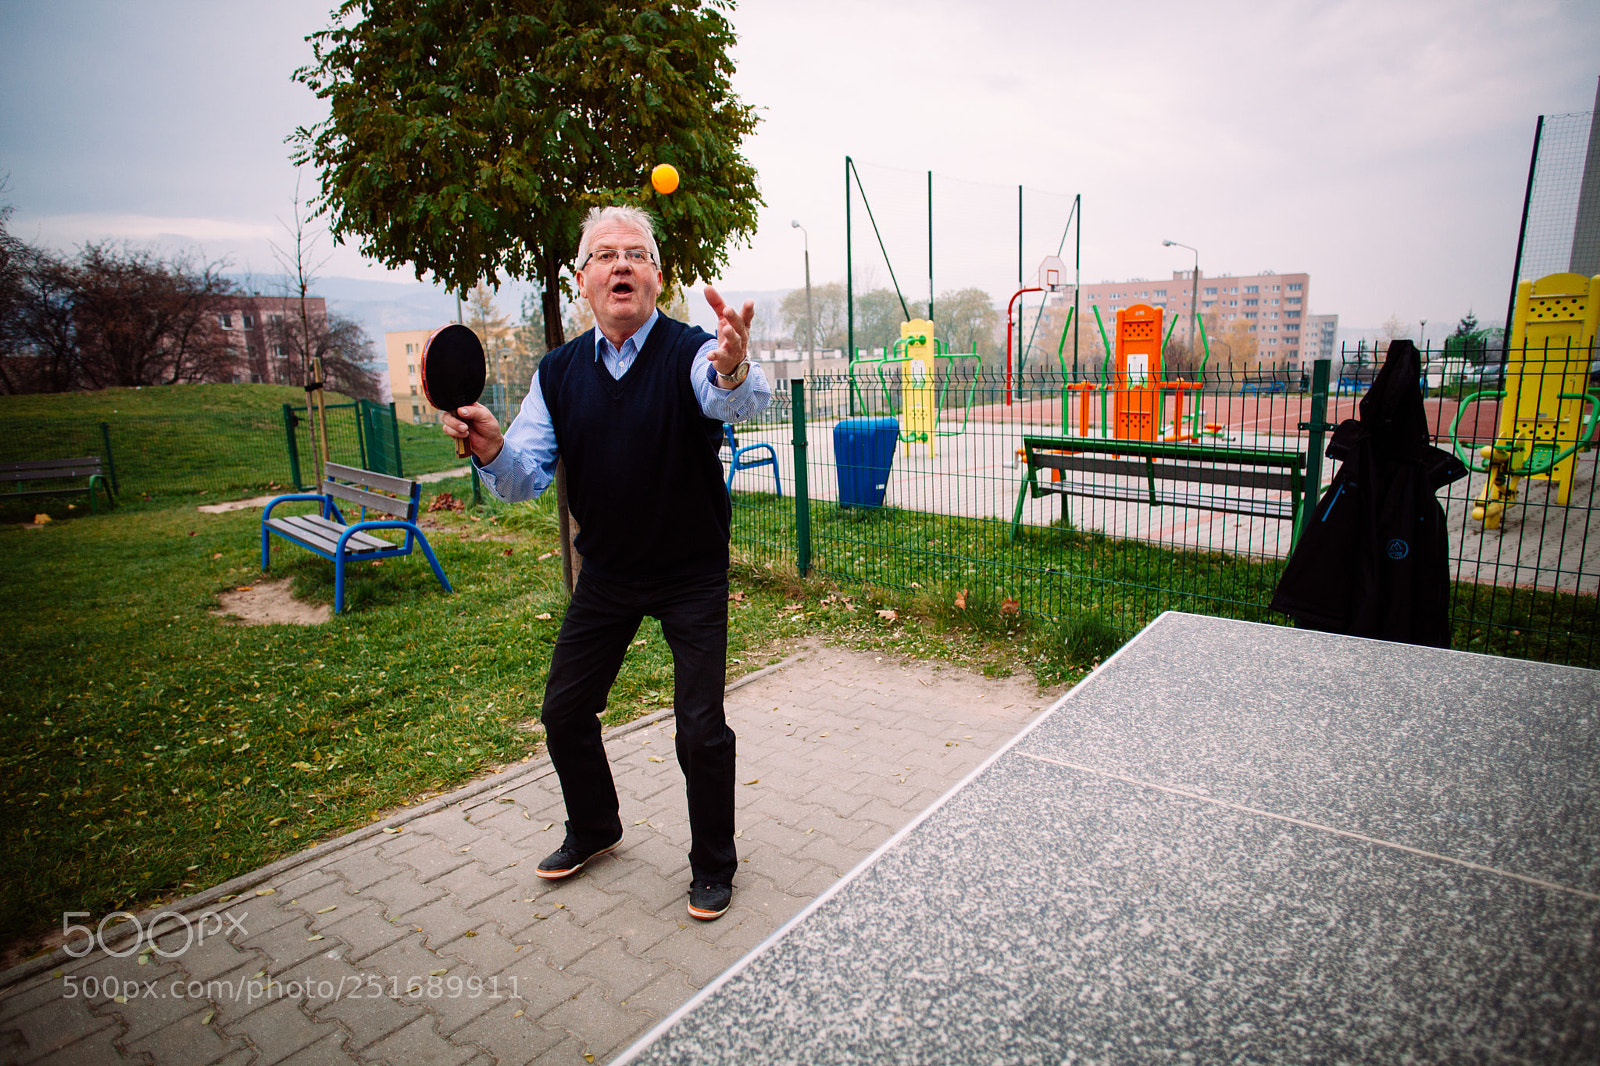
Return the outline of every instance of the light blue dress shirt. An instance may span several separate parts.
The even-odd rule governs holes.
[[[478,465],[478,472],[483,485],[495,496],[505,502],[535,499],[553,482],[559,454],[553,422],[542,393],[538,370],[512,424],[506,432],[502,450],[491,463]],[[727,391],[715,385],[709,355],[718,346],[714,337],[703,344],[692,361],[690,371],[691,383],[704,416],[727,423],[743,422],[767,408],[773,392],[760,366],[752,359],[749,375],[738,387]],[[618,349],[595,326],[596,354],[613,378],[620,380],[636,360],[660,314],[658,310]]]

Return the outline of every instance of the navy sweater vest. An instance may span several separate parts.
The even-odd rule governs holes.
[[[575,543],[586,571],[608,580],[647,581],[727,571],[731,508],[718,451],[723,439],[722,423],[704,416],[690,382],[690,366],[709,333],[663,316],[658,318],[637,358],[620,380],[614,379],[597,357],[594,329],[548,353],[540,363],[540,386],[554,426],[558,449],[566,470],[569,509],[580,527]]]

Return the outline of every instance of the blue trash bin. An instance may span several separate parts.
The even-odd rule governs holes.
[[[840,506],[879,507],[883,505],[890,470],[899,436],[899,421],[892,417],[856,418],[842,420],[834,426],[834,445]]]

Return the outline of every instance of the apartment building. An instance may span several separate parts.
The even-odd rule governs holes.
[[[1090,305],[1098,306],[1109,330],[1115,311],[1140,303],[1163,308],[1170,324],[1171,316],[1179,316],[1181,332],[1191,312],[1191,297],[1197,295],[1200,313],[1221,329],[1238,322],[1257,337],[1257,361],[1263,369],[1298,370],[1302,362],[1316,357],[1306,354],[1305,338],[1309,306],[1309,273],[1280,274],[1269,270],[1255,275],[1200,275],[1197,284],[1194,270],[1174,270],[1171,280],[1132,279],[1128,281],[1081,285],[1078,298],[1087,319]],[[1069,304],[1074,296],[1070,284],[1064,298]]]
[[[217,316],[218,323],[240,356],[235,382],[304,384],[297,378],[304,373],[298,368],[291,369],[287,334],[300,328],[301,301],[299,297],[237,294],[224,298]],[[305,312],[316,331],[327,321],[326,300],[321,297],[306,297]]]
[[[431,330],[412,330],[384,333],[384,340],[390,398],[395,403],[396,417],[416,423],[439,423],[439,412],[428,404],[422,394],[420,373],[421,355]]]
[[[1307,315],[1303,322],[1302,331],[1301,358],[1303,363],[1309,363],[1319,359],[1334,359],[1338,353],[1337,337],[1338,331],[1338,315]]]

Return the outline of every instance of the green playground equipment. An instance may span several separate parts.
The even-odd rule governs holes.
[[[897,418],[901,413],[895,397],[895,385],[891,384],[885,372],[891,366],[923,362],[919,358],[904,354],[909,343],[923,343],[927,338],[915,336],[897,340],[887,354],[879,357],[858,357],[850,362],[848,371],[852,393],[857,389],[857,368],[871,367],[875,371],[889,414]],[[976,349],[969,353],[950,353],[944,341],[933,337],[935,366],[944,361],[946,370],[937,387],[936,413],[944,410],[950,382],[959,360],[971,360],[981,365],[981,358]],[[980,375],[974,372],[970,377],[963,406],[960,428],[951,430],[935,429],[933,437],[961,436],[967,429]],[[926,443],[930,437],[927,433],[903,428],[899,435],[900,443]]]

